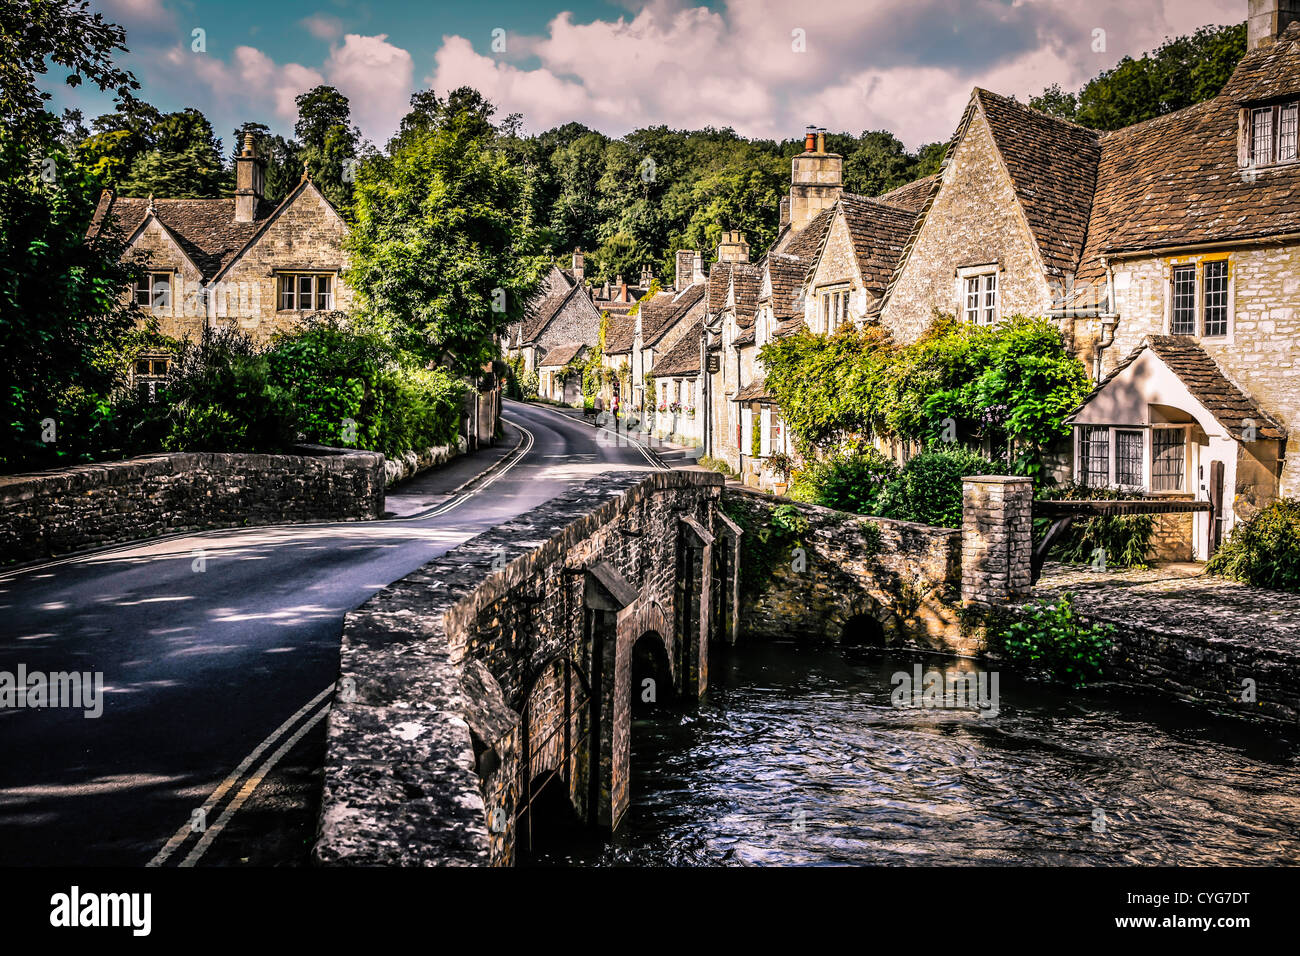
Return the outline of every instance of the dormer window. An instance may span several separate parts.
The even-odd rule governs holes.
[[[1300,103],[1291,102],[1276,105],[1254,108],[1249,111],[1249,124],[1247,130],[1249,141],[1249,164],[1256,167],[1296,161],[1300,153]]]

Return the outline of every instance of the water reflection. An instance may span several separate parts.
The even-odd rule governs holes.
[[[878,655],[850,660],[833,647],[776,644],[741,648],[712,659],[710,700],[691,715],[667,712],[635,722],[633,739],[633,805],[613,840],[574,840],[534,862],[591,865],[684,865],[1285,864],[1300,863],[1300,736],[1201,716],[1185,708],[1086,694],[1057,693],[1002,673],[998,715],[981,716],[973,710],[900,708],[891,705],[892,674],[912,670],[917,658]],[[923,667],[952,670],[952,662],[920,660]]]

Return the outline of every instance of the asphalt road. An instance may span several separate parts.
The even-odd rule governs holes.
[[[653,467],[646,455],[624,439],[551,410],[508,402],[505,417],[523,430],[519,452],[481,452],[408,484],[387,499],[387,508],[401,517],[380,521],[217,531],[157,540],[14,572],[0,572],[0,673],[76,671],[103,673],[102,716],[88,719],[80,709],[0,708],[0,865],[290,865],[305,862],[314,829],[325,721],[337,668],[343,615],[381,588],[485,529],[520,514],[602,470]],[[454,497],[449,491],[496,458],[497,471]],[[504,444],[512,449],[522,432],[512,428]]]

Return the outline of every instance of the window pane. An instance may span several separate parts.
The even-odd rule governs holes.
[[[328,311],[332,309],[332,300],[331,277],[327,276],[319,276],[317,279],[317,300],[316,309],[322,311]]]
[[[1300,120],[1300,106],[1294,103],[1281,107],[1279,117],[1278,150],[1279,161],[1292,160],[1297,159],[1298,133],[1298,120]]]
[[[296,277],[291,275],[281,275],[279,280],[280,284],[280,301],[279,308],[282,310],[290,310],[294,309],[295,297],[294,293],[296,281]]]
[[[1156,491],[1178,491],[1183,490],[1185,455],[1185,439],[1186,433],[1184,429],[1159,428],[1152,431],[1152,489]]]
[[[1272,162],[1273,111],[1271,107],[1254,110],[1252,116],[1252,163],[1256,165],[1263,165]]]
[[[976,276],[966,278],[965,313],[966,322],[978,323],[979,317],[980,289],[980,277]]]
[[[1204,336],[1222,336],[1228,334],[1228,263],[1224,261],[1213,261],[1205,264],[1203,305],[1204,315]]]
[[[153,307],[157,309],[168,309],[170,305],[170,274],[155,274],[152,278],[151,298]]]
[[[997,274],[993,273],[984,277],[984,324],[990,325],[996,323],[997,313]]]
[[[1143,431],[1116,430],[1115,466],[1115,483],[1120,486],[1137,487],[1142,486],[1143,458]]]
[[[148,375],[150,371],[150,362],[146,359],[136,360],[135,367],[136,373],[142,375]]]
[[[1173,271],[1173,297],[1171,321],[1171,334],[1180,335],[1195,335],[1195,266],[1178,266]]]
[[[136,281],[135,288],[135,301],[137,305],[144,307],[148,307],[151,303],[150,282],[149,278]]]
[[[1096,488],[1105,487],[1109,484],[1109,429],[1104,427],[1085,427],[1082,432],[1080,444],[1081,465],[1080,470],[1080,478],[1085,485]]]
[[[303,310],[308,310],[312,308],[313,288],[313,277],[309,275],[302,275],[297,278],[298,298],[298,309]]]

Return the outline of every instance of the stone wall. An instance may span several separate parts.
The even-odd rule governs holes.
[[[384,457],[377,453],[315,448],[315,454],[277,455],[200,453],[157,454],[121,461],[78,466],[40,473],[0,477],[0,551],[6,562],[37,560],[106,545],[198,529],[313,521],[366,520],[381,516],[384,502]]]
[[[723,496],[723,510],[744,529],[741,561],[750,564],[749,573],[759,555],[752,538],[770,526],[772,513],[779,506],[792,506],[807,523],[806,533],[781,548],[769,568],[761,569],[762,589],[756,594],[741,593],[739,639],[840,640],[850,620],[863,615],[883,625],[885,644],[965,654],[974,648],[962,646],[956,601],[961,565],[961,532],[906,522],[863,517],[728,485]]]
[[[380,592],[346,618],[341,648],[340,691],[330,716],[320,832],[314,855],[322,863],[356,865],[510,864],[514,858],[515,827],[529,781],[564,764],[565,711],[570,742],[589,736],[598,752],[596,781],[586,760],[575,755],[567,775],[568,798],[578,815],[613,828],[628,803],[632,648],[642,637],[663,642],[673,690],[697,698],[707,679],[706,641],[713,633],[710,568],[712,551],[733,539],[714,508],[722,490],[720,475],[693,472],[605,474],[469,541]]]
[[[963,479],[963,511],[961,593],[963,604],[979,603],[997,606],[1027,599],[1032,585],[1032,512],[1033,488],[1031,479],[1007,476],[971,476]]]
[[[1212,356],[1227,378],[1253,398],[1288,429],[1287,460],[1300,458],[1300,374],[1297,370],[1300,335],[1300,244],[1239,248],[1228,255],[1230,283],[1230,334],[1225,337],[1197,338],[1200,345]],[[1205,257],[1185,256],[1123,260],[1114,263],[1116,298],[1120,315],[1113,343],[1102,355],[1103,374],[1109,372],[1148,335],[1167,333],[1171,275],[1173,265],[1198,265],[1198,277]],[[1283,471],[1281,495],[1300,496],[1300,477],[1292,466]]]

